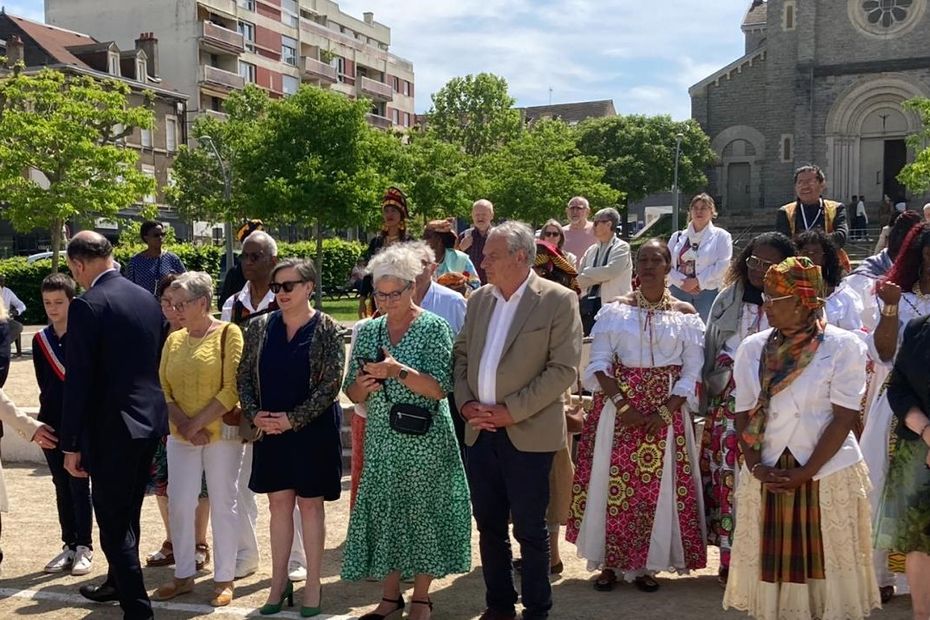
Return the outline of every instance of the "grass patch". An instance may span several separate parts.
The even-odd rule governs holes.
[[[322,311],[329,315],[334,319],[338,321],[355,321],[359,318],[357,312],[359,302],[357,298],[345,299],[336,299],[329,297],[324,297],[322,301]]]

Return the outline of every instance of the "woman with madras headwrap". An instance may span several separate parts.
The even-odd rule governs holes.
[[[619,577],[634,584],[642,591],[653,592],[660,588],[653,575],[662,571],[686,572],[706,566],[705,529],[697,449],[687,402],[693,407],[703,361],[704,324],[692,305],[673,298],[665,283],[672,263],[668,246],[662,240],[652,239],[639,248],[635,264],[641,287],[601,308],[593,329],[590,363],[583,373],[584,385],[595,393],[593,410],[584,423],[579,445],[567,539],[578,546],[578,555],[586,559],[589,570],[601,570],[593,585],[597,591],[611,591]]]
[[[825,286],[820,271],[808,257],[791,257],[768,269],[764,279],[763,306],[771,328],[751,336],[740,345],[734,362],[736,423],[744,458],[737,495],[739,513],[723,607],[740,609],[759,619],[860,619],[881,605],[872,561],[868,471],[852,431],[865,386],[865,345],[855,336],[821,320]]]

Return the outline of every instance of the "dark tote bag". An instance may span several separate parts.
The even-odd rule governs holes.
[[[597,284],[589,289],[589,293],[580,299],[579,306],[583,328],[583,335],[588,336],[593,328],[595,322],[595,318],[602,306],[602,301],[600,295],[601,285]],[[608,249],[600,265],[597,265],[598,260],[595,260],[595,267],[602,267],[607,264],[612,249],[612,245]]]

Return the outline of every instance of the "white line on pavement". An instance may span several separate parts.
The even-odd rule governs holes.
[[[258,611],[254,608],[236,607],[229,606],[220,608],[204,605],[164,602],[152,602],[153,609],[191,613],[201,615],[218,614],[231,615],[241,617],[259,617]],[[11,588],[0,588],[0,598],[18,598],[59,602],[83,606],[93,604],[82,596],[52,591],[19,590]],[[323,615],[315,616],[319,620],[353,620],[356,616],[344,615]],[[275,618],[300,618],[299,612],[294,611],[283,611]]]

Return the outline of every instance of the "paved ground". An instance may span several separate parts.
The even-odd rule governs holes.
[[[2,545],[5,555],[0,582],[0,618],[31,616],[56,619],[99,618],[121,618],[117,607],[86,604],[76,592],[79,585],[99,582],[105,570],[105,559],[98,555],[93,574],[85,577],[43,575],[41,568],[59,550],[58,528],[51,481],[45,467],[10,464],[4,467],[12,512],[4,515]],[[573,546],[562,543],[566,572],[553,582],[555,606],[552,617],[561,620],[604,620],[633,612],[640,618],[681,618],[685,619],[740,618],[742,614],[721,611],[722,591],[715,581],[717,562],[716,550],[711,550],[707,569],[691,576],[678,578],[660,575],[663,586],[658,594],[645,594],[625,584],[609,594],[592,591],[591,576],[573,553]],[[330,619],[348,619],[363,614],[381,596],[377,583],[345,583],[338,578],[348,517],[348,494],[342,500],[327,505],[329,526],[324,564],[324,610]],[[238,583],[234,605],[216,613],[207,605],[211,590],[211,577],[208,571],[199,576],[196,592],[156,607],[157,618],[176,619],[198,618],[212,613],[215,618],[239,618],[256,614],[255,609],[264,603],[270,582],[266,503],[260,498],[261,537],[264,555],[262,571]],[[434,619],[465,620],[477,617],[485,605],[477,548],[477,534],[473,532],[473,572],[441,580],[434,586]],[[26,356],[14,360],[6,393],[23,406],[37,405],[31,360]],[[162,541],[163,531],[153,498],[147,498],[144,506],[142,544],[144,553],[155,549]],[[907,620],[910,616],[908,597],[898,597],[884,610],[872,615],[881,620]],[[170,569],[146,569],[146,582],[150,591],[171,577]],[[298,618],[293,610],[276,617]]]

